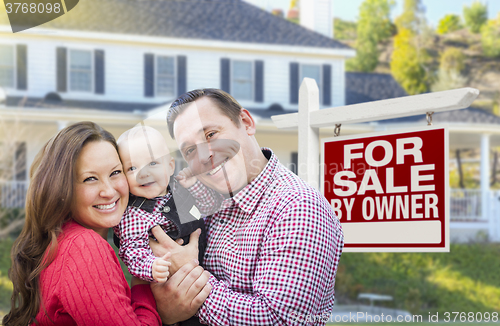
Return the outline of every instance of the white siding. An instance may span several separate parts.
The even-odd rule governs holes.
[[[297,105],[290,104],[289,83],[289,70],[290,62],[298,62],[299,64],[332,65],[332,106],[344,105],[344,58],[326,59],[322,57],[316,58],[312,55],[303,55],[295,57],[290,55],[266,53],[265,51],[248,53],[234,50],[224,50],[218,51],[193,48],[168,47],[160,45],[156,46],[148,46],[118,43],[92,42],[86,42],[79,40],[62,40],[55,38],[44,39],[39,37],[31,40],[26,38],[20,43],[28,45],[28,91],[20,91],[13,89],[7,90],[10,95],[37,97],[43,97],[50,92],[56,92],[56,47],[64,47],[68,49],[105,50],[105,94],[97,94],[91,92],[68,92],[59,94],[65,99],[99,101],[140,102],[147,103],[166,103],[174,98],[158,97],[149,98],[144,96],[144,53],[151,53],[158,55],[174,56],[183,55],[187,56],[187,90],[199,88],[220,88],[220,58],[249,61],[262,60],[264,64],[264,100],[261,104],[251,100],[240,101],[244,107],[266,109],[274,103],[279,103],[286,109],[296,109]]]

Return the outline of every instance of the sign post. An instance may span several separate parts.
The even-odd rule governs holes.
[[[319,127],[332,127],[338,124],[366,122],[467,108],[480,93],[477,89],[467,88],[410,96],[319,110],[319,93],[315,80],[305,77],[299,91],[299,112],[270,117],[279,129],[291,129],[298,128],[298,175],[307,182],[318,189],[325,190],[324,195],[332,204],[333,208],[345,215],[340,217],[345,233],[346,251],[449,251],[448,176],[448,134],[446,129],[427,127],[425,131],[440,133],[439,159],[428,157],[429,146],[428,133],[405,137],[406,132],[418,133],[418,130],[398,132],[399,134],[362,135],[356,139],[346,139],[334,145],[322,142],[322,146],[328,146],[323,156],[325,160],[324,165],[335,162],[336,158],[331,157],[339,154],[338,150],[332,150],[329,146],[339,146],[342,153],[344,145],[361,143],[363,148],[350,148],[350,164],[359,163],[364,158],[367,170],[376,170],[366,175],[364,193],[359,189],[365,177],[365,172],[351,180],[352,174],[346,174],[345,162],[336,162],[344,164],[337,179],[345,184],[328,194],[325,187],[327,181],[334,186],[336,175],[323,170],[320,174],[319,142]],[[422,163],[410,154],[403,155],[403,164],[397,164],[398,139],[422,137]],[[399,149],[411,153],[411,148],[419,144],[404,143]],[[381,141],[372,145],[366,140],[359,140],[365,137],[383,137],[372,141]],[[353,191],[354,187],[351,182],[356,183],[356,192],[348,196],[339,196],[334,191],[345,194]],[[395,182],[387,189],[387,174]],[[409,224],[414,232],[401,233]],[[377,232],[360,232],[359,228],[372,229]],[[396,171],[406,171],[407,176],[397,176]],[[391,220],[387,211],[392,200]],[[347,209],[351,210],[351,220],[347,220]],[[392,160],[385,155],[392,149]],[[386,212],[377,215],[377,201],[378,197],[378,209]],[[372,184],[378,180],[382,187]],[[369,147],[368,156],[364,153]],[[399,220],[395,214],[399,211]]]

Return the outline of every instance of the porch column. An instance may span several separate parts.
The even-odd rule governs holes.
[[[489,235],[494,237],[494,234],[492,226],[493,221],[490,217],[489,205],[490,189],[490,184],[489,186],[490,178],[490,169],[489,154],[490,148],[489,141],[490,135],[486,134],[481,134],[481,146],[480,169],[480,176],[481,198],[481,203],[482,219],[486,220],[490,223],[489,231]]]
[[[68,125],[68,121],[58,120],[57,123],[58,127],[58,131],[62,130],[63,129]]]

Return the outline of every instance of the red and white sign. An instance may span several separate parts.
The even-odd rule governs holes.
[[[345,237],[345,252],[439,252],[449,252],[448,141],[448,129],[429,127],[423,129],[401,132],[389,132],[330,138],[322,140],[321,182],[322,191],[341,221]]]

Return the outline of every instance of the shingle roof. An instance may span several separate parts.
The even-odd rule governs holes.
[[[351,49],[348,46],[269,13],[241,0],[81,0],[76,7],[65,15],[43,25],[43,27],[84,31],[102,32],[195,39],[302,46],[343,49]],[[0,23],[8,24],[7,15],[3,13],[0,17]]]
[[[392,98],[400,97],[408,95],[404,89],[394,80],[393,76],[389,74],[373,73],[346,72],[345,78],[346,88],[346,105],[356,104],[361,103]]]
[[[432,119],[434,123],[456,123],[479,124],[496,124],[500,125],[500,117],[492,114],[482,109],[471,107],[464,109],[433,113]],[[412,116],[378,121],[382,124],[405,123],[420,123],[424,124],[426,121],[426,115],[418,115],[416,116]]]

